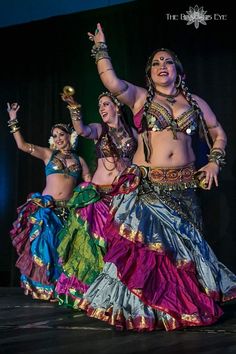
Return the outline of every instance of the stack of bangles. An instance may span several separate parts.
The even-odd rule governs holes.
[[[13,119],[12,119],[8,121],[8,127],[10,127],[10,133],[14,133],[18,131],[19,129],[20,131],[20,126],[18,125],[19,123],[17,119],[17,118]]]
[[[111,59],[108,53],[108,48],[105,42],[99,42],[95,44],[94,44],[91,51],[91,55],[95,60],[96,65],[100,59],[107,59],[111,60]],[[115,98],[116,97],[122,94],[127,91],[129,86],[128,85],[124,80],[123,83],[123,88],[120,90],[116,92],[112,92],[112,94]],[[113,71],[113,69],[109,64],[109,67],[100,72],[99,73],[100,76],[107,72],[108,71]]]
[[[105,42],[100,42],[94,45],[93,46],[91,51],[91,55],[94,59],[95,57],[95,63],[97,64],[98,61],[102,59],[110,59],[110,56],[108,54],[108,48]]]
[[[212,148],[209,155],[207,155],[208,159],[208,162],[215,162],[220,168],[224,166],[226,163],[225,158],[226,154],[224,150],[220,148]]]
[[[80,121],[82,117],[81,114],[81,105],[77,104],[73,104],[75,105],[67,105],[67,109],[68,108],[70,112],[71,118],[74,121]]]

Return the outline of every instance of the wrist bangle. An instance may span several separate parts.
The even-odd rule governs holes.
[[[8,122],[8,127],[14,126],[14,125],[18,124],[18,122],[17,118],[9,120],[8,120],[7,124]]]
[[[226,154],[224,150],[220,148],[212,148],[209,155],[207,155],[208,158],[208,162],[213,162],[217,164],[220,168],[224,166],[226,164],[225,157]]]
[[[71,118],[73,121],[77,121],[81,120],[82,116],[81,115],[80,107],[81,107],[80,105],[74,106],[72,106],[68,105],[67,108],[68,108],[70,112]]]
[[[14,133],[20,130],[20,126],[13,126],[10,131],[10,133]]]
[[[108,48],[105,42],[100,42],[94,45],[93,46],[91,51],[91,55],[94,59],[95,57],[95,63],[97,64],[98,61],[102,59],[111,59],[109,55],[108,54]]]

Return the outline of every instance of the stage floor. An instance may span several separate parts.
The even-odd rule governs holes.
[[[232,302],[223,306],[225,314],[217,324],[207,327],[190,328],[171,332],[159,331],[147,333],[118,332],[108,325],[100,321],[86,317],[82,312],[60,307],[54,303],[32,300],[29,296],[25,296],[21,288],[9,288],[1,287],[0,292],[0,354],[17,354],[21,353],[36,354],[94,354],[141,354],[145,353],[152,354],[221,354],[236,353],[236,302]]]

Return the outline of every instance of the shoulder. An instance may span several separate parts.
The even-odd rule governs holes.
[[[214,125],[216,121],[216,117],[215,114],[209,105],[205,100],[200,97],[196,95],[192,95],[193,98],[195,99],[199,106],[203,114],[204,118],[208,125]]]
[[[208,108],[209,108],[209,104],[202,98],[195,94],[192,94],[193,99],[196,100],[196,101],[201,109]]]

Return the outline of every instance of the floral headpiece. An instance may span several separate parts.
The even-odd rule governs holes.
[[[56,123],[58,124],[53,125],[51,129],[51,134],[52,134],[54,129],[57,128],[58,128],[67,133],[70,134],[70,139],[71,149],[74,150],[76,149],[78,141],[78,135],[75,130],[74,130],[69,126],[71,125],[60,123]],[[55,145],[53,136],[50,136],[49,140],[48,141],[51,149],[55,150],[56,149],[56,145]]]
[[[109,97],[116,106],[117,104],[118,109],[119,108],[124,105],[110,92],[108,91],[104,92],[103,92],[98,96],[98,100],[99,100],[103,97]]]

